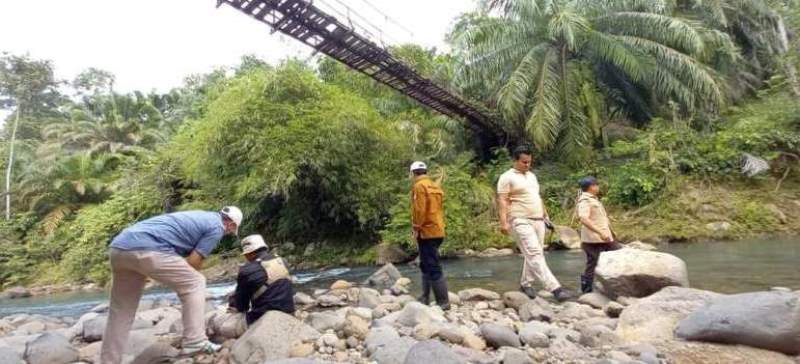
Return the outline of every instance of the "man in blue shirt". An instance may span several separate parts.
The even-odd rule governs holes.
[[[129,334],[146,281],[148,277],[176,291],[182,305],[183,337],[181,354],[218,351],[221,347],[208,341],[205,331],[204,313],[205,309],[206,281],[200,271],[204,259],[208,257],[225,234],[237,234],[243,215],[237,207],[229,206],[223,208],[220,212],[194,211],[179,212],[156,216],[137,223],[127,228],[114,238],[110,246],[110,259],[112,270],[112,283],[108,323],[104,334],[101,355],[101,364],[117,364],[121,362]]]

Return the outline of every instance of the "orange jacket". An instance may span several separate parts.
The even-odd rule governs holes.
[[[419,237],[422,239],[445,238],[445,227],[443,205],[444,193],[440,186],[434,182],[426,175],[415,178],[412,190],[412,224],[415,231],[419,232]]]

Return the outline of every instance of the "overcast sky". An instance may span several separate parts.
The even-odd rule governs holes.
[[[144,90],[166,91],[180,84],[186,75],[210,71],[214,66],[235,65],[243,54],[254,54],[272,63],[290,56],[307,57],[312,53],[300,43],[279,33],[271,34],[267,26],[225,5],[217,9],[215,0],[0,0],[0,50],[15,53],[28,53],[33,57],[53,60],[57,76],[63,79],[71,79],[82,70],[91,66],[111,71],[117,78],[116,86],[119,91]],[[456,15],[473,8],[473,0],[315,0],[314,4],[323,7],[327,4],[346,14],[343,4],[368,17],[373,24],[395,39],[431,46],[443,46],[443,37]],[[376,12],[370,4],[413,32],[413,36]],[[365,23],[351,12],[350,18],[357,23]]]

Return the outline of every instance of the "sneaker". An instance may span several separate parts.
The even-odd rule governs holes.
[[[575,296],[573,293],[568,290],[563,288],[564,287],[560,287],[552,291],[552,292],[555,299],[559,302],[563,302],[574,298]]]
[[[533,299],[537,297],[537,292],[533,287],[529,286],[520,286],[520,291],[527,295],[529,298]]]
[[[217,352],[221,350],[222,346],[207,340],[194,344],[184,345],[179,355],[191,355],[199,353],[212,354]]]

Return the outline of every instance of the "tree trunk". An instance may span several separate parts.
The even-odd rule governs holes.
[[[9,159],[8,159],[5,182],[5,200],[6,204],[5,215],[6,220],[10,220],[11,214],[11,177],[14,158],[15,141],[21,112],[21,104],[18,103],[15,118],[14,125],[12,129],[9,146]]]
[[[784,58],[782,62],[790,89],[795,97],[800,97],[800,80],[798,80],[798,75],[792,60],[784,56]],[[780,50],[781,54],[786,55],[790,50],[790,46],[786,29],[784,22],[783,17],[779,15],[777,25],[777,29],[780,39]]]

